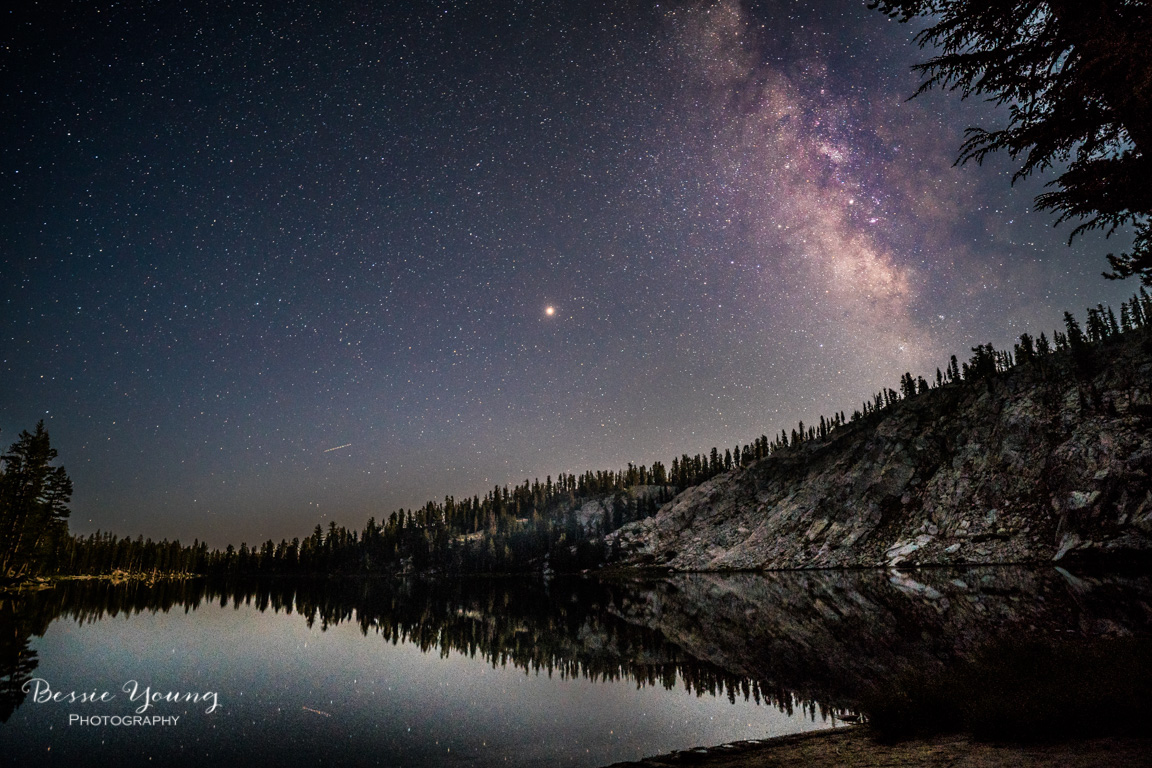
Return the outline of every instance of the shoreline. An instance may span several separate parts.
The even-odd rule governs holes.
[[[0,593],[11,593],[39,591],[53,588],[57,583],[79,581],[106,581],[117,584],[137,582],[150,586],[165,581],[183,581],[204,578],[203,574],[173,573],[114,572],[107,574],[94,574],[39,576],[15,580],[0,580]]]
[[[1105,765],[1115,768],[1132,768],[1152,766],[1152,738],[1120,737],[1103,737],[1056,742],[1026,743],[982,742],[964,734],[943,734],[888,743],[878,740],[866,725],[851,725],[829,729],[678,751],[634,761],[617,762],[602,768],[665,768],[691,765],[706,768],[790,768],[797,765],[836,768],[898,768],[920,766],[931,768],[1091,768]]]

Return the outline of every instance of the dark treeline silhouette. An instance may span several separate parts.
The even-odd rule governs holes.
[[[63,619],[82,624],[147,612],[194,611],[212,604],[299,615],[309,628],[319,625],[322,631],[348,621],[357,624],[364,636],[379,635],[385,642],[413,644],[426,653],[461,653],[501,667],[509,666],[564,679],[583,677],[594,681],[629,679],[641,686],[682,687],[696,693],[749,699],[770,704],[791,715],[797,708],[813,717],[838,711],[801,697],[781,685],[730,672],[688,654],[654,630],[620,619],[618,607],[633,597],[639,585],[577,578],[544,581],[520,579],[358,579],[334,584],[322,579],[240,579],[162,580],[153,585],[92,580],[60,583],[55,589],[0,595],[0,616],[11,630],[0,641],[0,722],[4,722],[26,698],[21,686],[32,677],[39,661],[29,647],[32,635],[42,635],[53,620]]]
[[[1087,370],[1091,348],[1105,345],[1130,332],[1148,333],[1152,328],[1152,297],[1143,287],[1138,293],[1122,304],[1119,321],[1111,307],[1100,304],[1087,310],[1086,328],[1082,328],[1071,312],[1064,312],[1064,330],[1054,329],[1051,340],[1042,332],[1038,338],[1023,332],[1011,351],[996,350],[991,343],[979,345],[971,349],[972,357],[962,364],[954,354],[945,368],[936,370],[934,381],[930,382],[907,371],[901,378],[900,391],[889,389],[876,393],[870,401],[864,401],[861,409],[854,411],[848,422],[854,422],[889,408],[899,402],[924,394],[930,390],[956,384],[986,380],[1020,365],[1045,365],[1048,359],[1058,355],[1069,356],[1079,369]],[[821,417],[819,428],[811,427],[805,432],[802,421],[798,433],[794,429],[790,442],[784,434],[772,445],[773,449],[828,435],[834,428],[844,423],[842,411],[832,421]]]
[[[495,488],[482,497],[429,502],[419,509],[397,510],[380,523],[371,517],[362,530],[351,530],[330,521],[326,529],[317,525],[310,536],[250,547],[246,542],[214,551],[198,540],[189,546],[177,541],[122,538],[106,532],[67,537],[31,573],[60,575],[115,574],[153,576],[172,574],[366,574],[432,570],[450,573],[509,573],[550,569],[565,572],[580,570],[602,561],[604,552],[593,542],[606,532],[651,515],[674,494],[668,483],[642,484],[637,478],[650,479],[648,468],[630,466],[625,473],[587,473],[581,477],[561,475],[557,481],[531,482],[512,488]],[[601,499],[591,517],[579,514],[582,500]],[[656,463],[656,478],[663,480],[663,468]]]
[[[985,343],[972,348],[972,357],[962,364],[955,355],[930,381],[906,371],[897,388],[881,390],[846,417],[844,410],[769,438],[764,435],[747,444],[672,459],[671,464],[629,465],[623,470],[568,474],[491,489],[484,496],[428,502],[421,508],[396,510],[381,521],[372,516],[360,531],[330,522],[325,530],[318,524],[307,537],[211,550],[203,543],[124,538],[101,532],[82,537],[68,535],[66,521],[71,485],[63,468],[49,466],[56,456],[40,423],[34,435],[24,431],[0,462],[0,572],[11,578],[52,575],[124,574],[138,576],[235,574],[377,574],[425,571],[456,573],[574,572],[600,565],[605,559],[604,534],[650,516],[678,492],[770,456],[811,442],[830,440],[840,429],[868,426],[897,404],[944,387],[973,386],[1023,364],[1047,370],[1067,359],[1076,371],[1090,371],[1092,355],[1123,335],[1152,331],[1152,296],[1143,288],[1122,306],[1118,317],[1110,306],[1089,307],[1084,327],[1068,312],[1064,312],[1064,328],[1036,337],[1024,332],[1009,352]]]

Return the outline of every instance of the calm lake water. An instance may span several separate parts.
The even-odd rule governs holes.
[[[888,677],[907,669],[930,670],[975,653],[998,637],[1112,637],[1148,631],[1151,588],[1147,577],[1083,577],[1052,569],[972,569],[951,571],[672,576],[639,580],[275,581],[218,584],[195,581],[154,586],[75,583],[25,595],[0,594],[0,753],[10,765],[232,764],[433,766],[438,765],[598,766],[678,749],[831,727]],[[69,701],[70,696],[106,694],[103,701]]]

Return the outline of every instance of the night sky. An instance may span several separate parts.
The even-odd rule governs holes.
[[[1045,177],[1010,186],[1011,159],[952,167],[966,126],[996,124],[990,106],[939,92],[906,101],[919,82],[908,66],[927,56],[910,41],[915,29],[866,9],[864,1],[786,2],[284,2],[263,3],[28,3],[6,13],[0,36],[0,443],[43,420],[75,485],[71,530],[205,540],[214,546],[306,535],[318,521],[361,527],[369,516],[564,472],[617,468],[745,442],[858,404],[907,370],[930,379],[951,355],[1059,326],[1062,312],[1126,297],[1138,286],[1103,281],[1104,254],[1129,242],[1092,235],[1066,246],[1070,228],[1030,209]]]

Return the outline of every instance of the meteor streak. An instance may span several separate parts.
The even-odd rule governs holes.
[[[346,444],[327,449],[321,452],[329,452],[352,446],[352,444],[348,443],[350,444]]]

